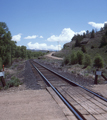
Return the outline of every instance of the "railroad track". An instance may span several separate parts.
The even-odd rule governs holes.
[[[60,75],[53,71],[51,71],[45,67],[38,63],[33,61],[31,61],[31,63],[33,67],[33,72],[36,73],[36,76],[39,76],[38,82],[41,83],[42,83],[43,86],[41,87],[45,88],[46,86],[50,86],[58,95],[62,100],[74,114],[78,120],[107,120],[107,99],[106,99],[99,95],[87,89],[82,86],[79,85]],[[43,81],[44,79],[45,83]]]

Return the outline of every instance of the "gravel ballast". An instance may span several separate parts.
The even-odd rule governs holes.
[[[30,64],[29,61],[26,61],[25,70],[24,77],[25,75],[24,82],[24,83],[26,87],[26,89],[31,89],[36,90],[37,89],[41,89],[40,85],[37,83],[37,80],[33,72]]]
[[[69,79],[72,81],[77,83],[78,84],[86,87],[87,86],[93,85],[94,83],[95,82],[91,79],[87,79],[79,75],[77,76],[71,73],[69,73],[65,70],[61,70],[60,68],[57,68],[47,62],[45,62],[41,60],[33,60],[36,61],[50,69],[56,72]]]

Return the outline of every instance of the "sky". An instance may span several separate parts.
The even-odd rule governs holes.
[[[23,45],[27,47],[27,49],[44,50],[58,50],[62,49],[64,44],[70,42],[74,34],[82,34],[88,30],[91,32],[93,28],[94,29],[98,31],[107,21],[107,0],[0,0],[0,22],[5,22],[7,25],[11,33],[13,41],[17,41],[17,46],[21,46]]]

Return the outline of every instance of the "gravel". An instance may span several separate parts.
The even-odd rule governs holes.
[[[76,82],[78,84],[86,87],[88,86],[89,87],[89,86],[94,84],[94,81],[92,79],[89,79],[88,78],[87,79],[81,76],[81,75],[77,75],[78,76],[74,75],[75,74],[69,73],[66,71],[66,69],[61,69],[61,67],[55,67],[55,66],[47,62],[42,60],[34,60],[49,68],[50,69],[60,74],[63,76],[71,80],[71,81]],[[60,64],[60,63],[59,64]],[[60,66],[60,65],[59,66]]]
[[[24,81],[23,81],[26,87],[26,89],[31,89],[36,90],[37,89],[41,89],[40,85],[38,84],[37,83],[36,77],[35,76],[33,72],[30,64],[29,61],[26,61],[25,70],[24,77],[25,75]]]

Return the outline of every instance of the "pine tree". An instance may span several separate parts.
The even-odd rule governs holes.
[[[94,28],[91,33],[91,38],[94,38],[95,36]]]

